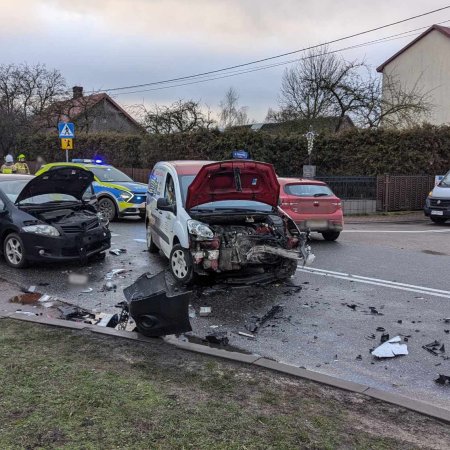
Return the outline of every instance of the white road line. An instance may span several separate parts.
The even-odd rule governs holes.
[[[324,269],[307,268],[299,266],[297,270],[302,272],[315,274],[316,275],[325,276],[356,282],[373,285],[386,287],[405,291],[412,292],[445,298],[450,298],[450,291],[435,289],[422,286],[413,285],[374,278],[366,277],[338,272],[323,270]]]
[[[354,230],[344,229],[343,232],[348,233],[402,233],[419,234],[424,233],[450,233],[450,229],[440,230],[415,230],[417,231],[411,230]]]

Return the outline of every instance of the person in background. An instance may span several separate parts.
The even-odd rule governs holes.
[[[24,154],[23,153],[19,155],[17,159],[17,163],[15,164],[16,168],[18,174],[30,174],[30,171],[28,166],[26,162],[26,158]]]
[[[12,155],[9,154],[4,157],[5,163],[1,166],[0,171],[0,173],[5,174],[12,174],[17,172],[17,171]]]

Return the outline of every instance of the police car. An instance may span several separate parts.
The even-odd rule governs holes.
[[[145,218],[145,208],[147,185],[133,181],[130,177],[116,168],[110,165],[103,164],[101,160],[81,159],[73,159],[72,162],[51,163],[43,166],[35,175],[40,175],[45,172],[53,169],[57,167],[80,167],[93,173],[94,177],[93,188],[98,200],[98,205],[99,211],[103,213],[104,217],[111,221],[119,217],[138,215]]]

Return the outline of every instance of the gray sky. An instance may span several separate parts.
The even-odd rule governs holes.
[[[306,47],[392,22],[447,5],[448,1],[389,0],[222,0],[23,0],[19,2],[0,0],[0,63],[43,63],[62,72],[70,86],[75,84],[83,86],[87,90],[96,90],[151,82],[215,69]],[[269,106],[276,106],[283,66],[262,71],[188,86],[114,97],[118,102],[125,105],[140,103],[170,103],[180,98],[200,100],[215,110],[228,87],[234,86],[240,94],[241,104],[247,106],[250,118],[262,121]],[[450,19],[450,9],[438,13],[337,44],[330,48],[335,49],[430,25]],[[342,52],[347,59],[364,58],[370,65],[377,66],[412,39],[410,37]]]

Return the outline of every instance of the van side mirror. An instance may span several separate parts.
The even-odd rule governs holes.
[[[165,198],[158,198],[157,200],[157,204],[156,206],[158,210],[164,211],[168,211],[173,213],[176,214],[176,204],[169,204],[168,200]]]

